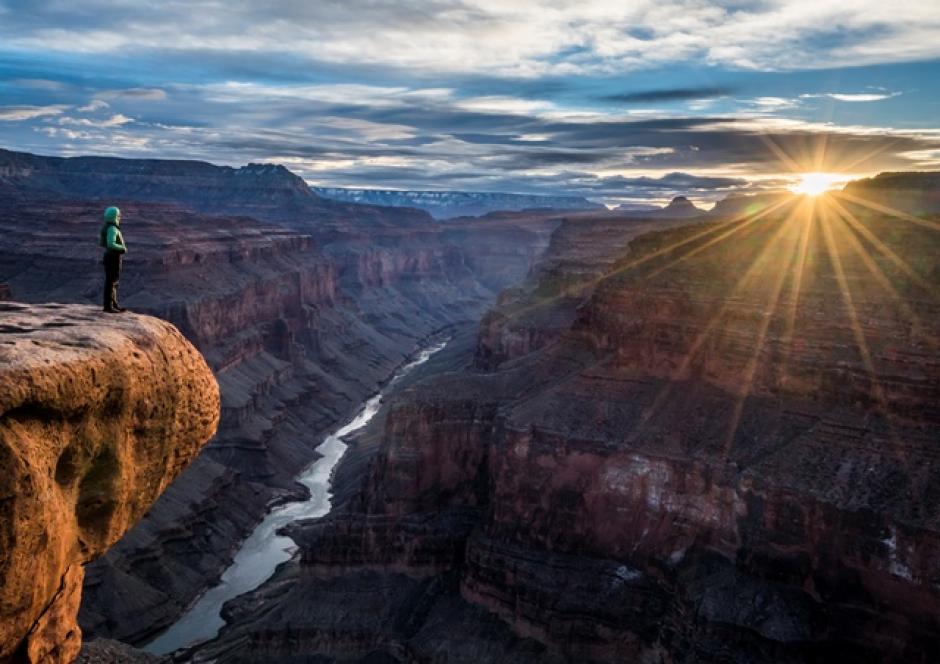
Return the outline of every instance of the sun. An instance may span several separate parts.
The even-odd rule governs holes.
[[[816,196],[833,189],[835,184],[846,179],[841,174],[821,172],[809,172],[801,174],[800,180],[790,188],[794,193],[812,196]]]

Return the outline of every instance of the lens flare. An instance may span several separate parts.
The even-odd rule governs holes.
[[[834,173],[816,172],[810,172],[801,174],[799,181],[789,189],[795,193],[812,196],[816,196],[834,188],[836,184],[844,182],[847,178],[842,175]]]

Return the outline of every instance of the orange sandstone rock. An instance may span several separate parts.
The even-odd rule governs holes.
[[[219,415],[218,384],[198,351],[168,322],[132,313],[105,316],[94,307],[78,305],[30,305],[0,302],[0,661],[67,663],[77,657],[82,635],[76,622],[85,564],[102,554],[133,525],[216,431]]]

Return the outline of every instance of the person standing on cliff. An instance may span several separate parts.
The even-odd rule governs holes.
[[[104,221],[99,234],[99,244],[104,250],[103,262],[105,275],[105,280],[103,298],[103,311],[111,313],[123,312],[125,310],[117,304],[117,290],[122,264],[122,258],[126,251],[126,247],[119,227],[121,215],[119,208],[111,206],[104,211]]]

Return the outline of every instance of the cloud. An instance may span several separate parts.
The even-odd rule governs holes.
[[[728,95],[734,92],[733,88],[727,87],[700,87],[698,88],[677,88],[650,90],[612,94],[599,97],[603,101],[624,103],[628,104],[637,103],[647,103],[709,99]]]
[[[53,106],[12,106],[0,107],[0,121],[22,121],[29,120],[46,116],[51,116],[61,114],[67,107],[59,105]]]
[[[134,122],[134,120],[122,114],[115,114],[108,118],[99,120],[94,120],[86,118],[81,118],[63,117],[58,120],[58,124],[63,125],[76,125],[90,127],[106,128],[111,127],[117,127]]]
[[[65,86],[62,82],[48,79],[24,78],[10,80],[10,83],[23,87],[37,90],[56,91],[64,89]]]
[[[109,104],[102,100],[98,99],[94,99],[89,104],[76,108],[80,112],[93,112],[104,109],[109,108]]]
[[[101,97],[114,100],[123,98],[127,99],[147,101],[163,101],[167,99],[167,94],[164,90],[157,88],[128,88],[130,89],[112,90],[100,93]]]
[[[589,113],[547,102],[533,104],[503,96],[461,97],[457,91],[403,86],[214,84],[176,87],[165,103],[141,113],[109,113],[106,118],[62,116],[54,128],[42,117],[34,118],[56,151],[65,145],[72,152],[195,158],[236,165],[251,161],[281,162],[313,181],[327,185],[408,188],[462,188],[539,193],[563,191],[615,200],[644,197],[657,199],[686,192],[713,199],[728,191],[764,186],[799,164],[819,170],[845,170],[862,173],[890,169],[911,169],[933,161],[940,146],[940,132],[837,125],[773,116],[769,111],[743,116],[634,117],[621,113]],[[21,130],[14,139],[0,131],[0,142],[29,148]],[[817,167],[815,159],[825,147],[825,163]],[[114,100],[115,111],[128,100]]]
[[[410,139],[416,136],[414,129],[405,125],[385,124],[350,118],[338,117],[326,117],[317,121],[316,125],[344,132],[348,132],[355,137],[374,142],[383,141],[398,141]]]
[[[97,0],[94,12],[82,4],[40,0],[29,3],[8,0],[0,37],[10,48],[95,53],[120,53],[129,50],[202,50],[208,53],[243,51],[289,53],[309,61],[390,66],[423,72],[484,73],[529,77],[632,70],[690,61],[749,69],[800,69],[905,61],[940,57],[940,7],[924,0],[856,0],[848,4],[802,0],[699,2],[687,0],[602,0],[558,1],[547,7],[539,0],[494,1],[490,0],[354,0],[338,3],[273,0],[263,3],[228,3],[223,10],[212,0],[165,4],[128,3],[124,0]]]
[[[473,97],[457,102],[457,107],[466,110],[497,114],[504,113],[531,114],[559,109],[549,102],[538,100],[531,100],[509,96],[487,96],[485,97]]]
[[[786,109],[790,109],[798,107],[800,103],[798,99],[793,99],[774,96],[764,96],[755,98],[745,102],[752,105],[762,112],[775,112]]]
[[[452,188],[471,183],[474,189],[533,191],[545,186],[588,194],[612,195],[618,186],[630,188],[633,193],[655,194],[735,188],[788,171],[792,167],[782,157],[809,166],[825,145],[827,169],[853,168],[863,172],[884,168],[914,166],[901,152],[928,150],[940,144],[940,135],[858,127],[841,128],[823,124],[755,117],[747,121],[728,118],[657,118],[645,120],[559,120],[516,113],[476,113],[448,104],[399,108],[344,107],[345,118],[356,118],[373,132],[374,140],[364,143],[325,122],[312,125],[316,133],[295,133],[269,129],[190,130],[186,138],[212,159],[228,153],[291,163],[301,174],[326,184],[416,188],[447,181]],[[293,111],[280,105],[282,117],[267,118],[268,126],[284,126]],[[398,141],[403,131],[415,137],[405,142]],[[321,112],[334,114],[336,109],[323,108]],[[536,135],[539,141],[521,140]]]
[[[879,101],[899,96],[903,93],[899,92],[881,92],[859,93],[828,93],[801,94],[799,98],[830,98],[838,101],[847,102],[870,102]]]
[[[701,176],[680,172],[670,172],[658,178],[643,176],[632,178],[617,176],[604,179],[603,182],[611,184],[616,183],[632,189],[650,189],[658,191],[687,191],[723,190],[734,188],[744,188],[748,186],[748,180],[744,178]]]
[[[382,85],[359,83],[290,84],[282,82],[209,82],[201,85],[177,83],[162,104],[137,104],[133,96],[110,97],[110,113],[100,103],[91,111],[106,117],[33,117],[36,139],[28,142],[26,132],[0,132],[0,143],[36,151],[199,159],[235,165],[251,161],[282,162],[309,180],[326,185],[407,188],[468,188],[475,191],[568,192],[606,200],[659,199],[683,193],[713,200],[727,192],[770,186],[797,165],[813,166],[814,170],[849,170],[853,172],[917,168],[936,161],[940,132],[856,125],[842,126],[774,115],[789,110],[793,97],[729,100],[750,112],[724,115],[655,115],[638,117],[619,110],[603,112],[565,103],[563,99],[531,100],[506,94],[466,95],[455,80],[452,87],[409,85],[393,79]],[[82,99],[100,99],[101,93],[85,89]],[[825,147],[825,163],[817,167],[815,159]]]

